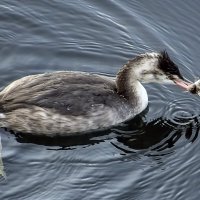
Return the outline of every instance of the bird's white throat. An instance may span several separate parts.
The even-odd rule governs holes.
[[[144,110],[145,110],[148,104],[148,96],[146,90],[143,86],[139,81],[135,81],[134,84],[134,92],[136,100],[135,105],[134,111],[136,115],[137,114],[138,114]]]

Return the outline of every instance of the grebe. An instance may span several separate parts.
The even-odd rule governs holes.
[[[5,127],[14,131],[28,134],[48,136],[63,136],[79,134],[83,132],[115,125],[131,118],[145,110],[148,104],[148,98],[147,93],[140,81],[145,83],[154,82],[176,84],[187,90],[189,83],[185,81],[180,73],[178,68],[165,51],[160,53],[146,53],[137,56],[122,67],[118,73],[115,80],[104,76],[78,72],[70,72],[64,71],[27,76],[13,82],[0,92],[0,127]]]

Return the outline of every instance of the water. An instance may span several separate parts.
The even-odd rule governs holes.
[[[61,141],[45,141],[41,139],[28,140],[15,136],[1,129],[2,159],[0,163],[0,200],[41,200],[105,199],[142,200],[183,200],[187,199],[194,200],[199,199],[200,193],[199,177],[200,173],[199,117],[200,113],[200,101],[199,97],[184,92],[175,86],[165,86],[154,84],[145,85],[149,95],[149,110],[135,119],[111,129]],[[199,1],[184,1],[180,0],[172,1],[148,1],[144,0],[136,1],[93,1],[89,0],[83,1],[34,1],[26,0],[14,1],[2,0],[0,4],[0,87],[4,86],[16,79],[26,75],[59,70],[75,70],[101,73],[115,75],[121,66],[129,59],[140,53],[166,49],[175,62],[179,65],[181,72],[187,79],[194,80],[199,76],[199,46],[200,40]]]

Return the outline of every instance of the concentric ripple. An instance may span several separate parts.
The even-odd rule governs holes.
[[[173,101],[168,104],[167,105],[164,110],[164,115],[167,120],[174,124],[174,126],[179,125],[187,125],[189,124],[196,119],[197,121],[200,114],[199,105],[199,101],[194,100],[196,99],[186,98],[182,98],[184,99],[177,99]]]

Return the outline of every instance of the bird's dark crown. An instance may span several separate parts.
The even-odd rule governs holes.
[[[182,75],[181,75],[179,70],[177,66],[170,58],[167,52],[166,51],[162,51],[159,58],[159,62],[158,65],[161,70],[169,76],[175,75],[182,79],[183,79]]]

